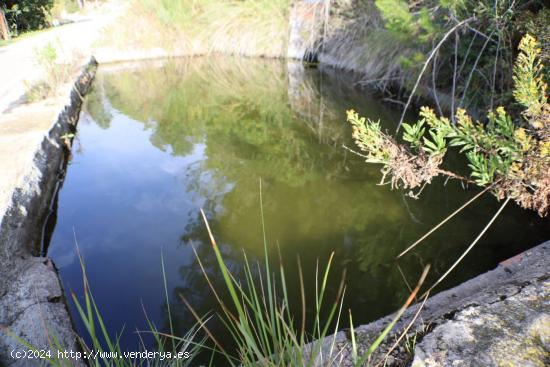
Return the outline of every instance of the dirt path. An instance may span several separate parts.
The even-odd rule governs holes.
[[[25,38],[0,48],[0,111],[4,112],[21,98],[25,91],[25,82],[36,80],[41,77],[42,70],[35,64],[35,51],[51,43],[58,51],[60,58],[67,59],[77,58],[82,64],[88,59],[93,52],[95,42],[100,36],[101,30],[119,14],[122,8],[122,3],[114,1],[106,3],[96,8],[90,9],[83,15],[76,15],[71,17],[72,22]]]
[[[33,158],[40,143],[51,127],[66,102],[67,88],[62,88],[62,96],[31,104],[20,104],[25,92],[25,84],[42,78],[44,72],[35,62],[37,50],[51,43],[57,49],[60,60],[74,60],[82,66],[88,61],[95,49],[94,43],[98,40],[104,27],[123,11],[122,2],[112,1],[93,9],[89,9],[85,15],[73,15],[71,23],[41,32],[0,48],[0,200],[0,222],[9,205],[15,188],[25,186],[25,176],[33,163]]]

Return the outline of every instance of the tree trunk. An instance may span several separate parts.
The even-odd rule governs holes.
[[[9,28],[5,15],[2,9],[0,9],[0,38],[3,39],[7,40],[11,39]]]

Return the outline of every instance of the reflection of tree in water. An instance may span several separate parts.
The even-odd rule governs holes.
[[[243,247],[249,256],[261,257],[263,249],[259,207],[259,179],[263,182],[264,206],[268,238],[279,243],[289,278],[296,277],[295,256],[301,255],[305,277],[315,274],[316,259],[325,260],[335,251],[334,281],[329,292],[336,292],[339,272],[348,267],[348,294],[346,307],[357,310],[357,322],[394,311],[405,298],[407,290],[394,261],[394,256],[471,196],[473,191],[464,190],[454,183],[440,189],[435,184],[426,189],[420,201],[404,198],[402,193],[378,186],[379,172],[377,167],[366,167],[362,160],[348,154],[340,146],[350,143],[350,130],[344,121],[344,109],[363,105],[363,115],[376,117],[389,115],[377,105],[357,96],[349,80],[335,81],[334,75],[313,70],[285,73],[285,65],[277,61],[253,60],[218,60],[195,59],[187,62],[167,64],[161,68],[102,75],[87,103],[88,111],[101,126],[108,127],[113,108],[141,123],[151,131],[151,144],[176,156],[188,156],[198,149],[205,149],[200,159],[187,168],[185,190],[196,196],[210,219],[213,232],[220,241],[227,260],[237,275],[241,272]],[[399,263],[411,284],[424,264],[431,263],[434,277],[444,271],[456,258],[498,204],[486,197],[441,231]],[[490,267],[505,249],[510,255],[527,241],[543,241],[546,226],[531,226],[532,218],[510,207],[472,255],[473,262],[452,275],[448,284],[453,284]],[[177,295],[183,293],[200,314],[214,309],[215,303],[197,261],[180,269],[181,282],[172,295],[175,323],[183,332],[194,321]],[[184,229],[180,240],[186,247],[193,243],[211,279],[220,290],[224,288],[203,224],[198,214]],[[511,231],[510,228],[532,228],[529,240],[523,238],[525,231]],[[306,289],[314,289],[314,280],[310,276],[306,281]],[[299,299],[297,287],[289,290],[293,299]],[[271,258],[277,261],[274,245]]]
[[[191,151],[193,144],[208,140],[207,151],[210,167],[230,168],[243,159],[254,158],[258,175],[265,176],[269,174],[299,185],[315,174],[328,168],[324,164],[327,154],[333,154],[334,149],[317,150],[316,145],[309,143],[314,139],[305,123],[289,108],[286,90],[286,80],[283,65],[278,62],[239,61],[228,64],[203,61],[190,64],[169,64],[162,68],[109,75],[104,78],[108,97],[114,108],[153,129],[151,140],[154,145],[164,150],[168,148],[176,155],[186,155]],[[343,124],[332,124],[333,128],[327,135],[334,141],[346,137],[349,129]],[[338,170],[342,168],[334,165],[333,169]]]
[[[93,85],[93,93],[88,94],[85,101],[85,109],[94,119],[98,126],[104,129],[109,128],[113,117],[110,109],[110,105],[109,101],[106,97],[105,90],[105,84],[103,80],[103,74],[98,74]]]

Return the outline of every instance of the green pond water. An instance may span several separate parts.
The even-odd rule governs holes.
[[[308,306],[314,307],[315,263],[325,264],[333,251],[334,259],[327,298],[334,297],[345,268],[347,289],[343,307],[352,309],[355,324],[365,323],[397,310],[409,294],[405,282],[414,283],[427,263],[433,266],[427,283],[431,283],[449,267],[485,225],[500,204],[491,196],[484,196],[397,263],[395,256],[478,191],[475,187],[464,189],[458,182],[440,180],[425,189],[418,201],[379,183],[380,167],[365,164],[362,159],[345,150],[342,145],[353,147],[350,127],[345,120],[345,110],[353,108],[369,118],[380,119],[384,127],[393,131],[400,112],[355,88],[354,76],[330,70],[304,69],[300,65],[277,61],[223,58],[196,59],[100,67],[91,95],[87,97],[67,173],[48,226],[45,249],[58,266],[64,288],[82,296],[82,276],[76,252],[75,236],[84,257],[94,297],[113,336],[123,328],[122,349],[135,350],[140,342],[135,330],[147,330],[145,314],[161,329],[167,330],[168,324],[161,266],[161,252],[164,258],[169,297],[176,333],[183,333],[195,322],[178,295],[183,294],[200,314],[217,308],[192,250],[196,250],[215,286],[223,285],[199,210],[203,208],[226,260],[237,277],[243,273],[243,249],[253,261],[264,258],[260,206],[260,179],[270,261],[278,263],[277,246],[285,263],[291,300],[299,301],[297,257],[301,257]],[[501,261],[549,238],[549,221],[510,205],[461,264],[438,289],[448,288],[496,266]],[[80,334],[87,335],[72,302],[69,306]],[[217,325],[212,326],[220,341],[228,343],[227,334]]]

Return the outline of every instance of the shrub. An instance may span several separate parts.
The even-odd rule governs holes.
[[[54,0],[22,0],[18,1],[12,0],[7,0],[2,6],[5,13],[7,20],[12,31],[16,35],[22,32],[34,30],[42,29],[48,26],[48,15],[54,4]]]
[[[388,33],[400,43],[401,49],[399,60],[402,73],[411,73],[424,75],[422,87],[429,85],[440,114],[447,109],[453,116],[459,108],[465,108],[482,110],[510,102],[512,96],[508,92],[513,86],[512,74],[513,62],[520,35],[528,32],[536,36],[543,44],[544,49],[548,49],[548,10],[542,1],[520,2],[512,0],[495,1],[491,0],[429,0],[417,1],[395,0],[373,0],[382,18],[385,29],[376,33]],[[414,93],[417,88],[405,83],[405,89]]]
[[[44,77],[39,80],[31,82],[24,81],[26,92],[26,99],[30,102],[35,102],[53,96],[61,85],[68,82],[72,74],[77,69],[76,55],[71,55],[68,59],[63,62],[58,62],[58,51],[54,44],[49,43],[44,46],[34,50],[34,59],[36,66],[40,68]]]
[[[353,126],[353,136],[358,146],[366,155],[367,162],[382,164],[383,181],[389,175],[392,187],[402,187],[406,189],[422,188],[440,174],[490,188],[499,199],[507,198],[515,200],[520,206],[537,211],[542,216],[546,215],[550,207],[550,107],[546,96],[547,86],[542,76],[543,66],[540,61],[541,49],[533,37],[526,35],[519,44],[520,53],[515,63],[513,80],[515,84],[513,95],[518,104],[524,109],[515,122],[502,106],[489,112],[486,123],[475,121],[462,109],[457,110],[454,124],[449,118],[437,116],[432,109],[425,107],[421,109],[420,120],[413,124],[404,124],[403,140],[409,144],[400,144],[387,134],[382,132],[378,123],[360,117],[353,111],[348,111],[348,120]],[[471,179],[440,168],[449,147],[458,147],[468,160]]]

